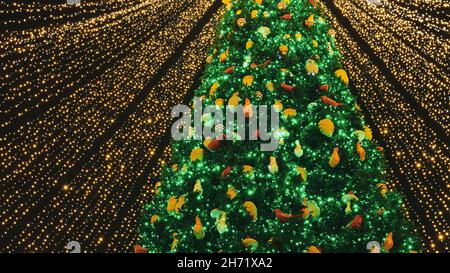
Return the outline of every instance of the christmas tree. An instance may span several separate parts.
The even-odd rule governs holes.
[[[155,186],[155,197],[145,206],[142,221],[140,246],[136,251],[163,252],[406,252],[419,250],[420,245],[413,228],[404,215],[401,196],[387,188],[383,150],[372,138],[372,131],[365,123],[360,110],[348,88],[349,78],[341,63],[341,57],[334,43],[334,31],[326,23],[319,4],[311,0],[224,0],[227,11],[218,29],[218,42],[211,47],[201,86],[195,93],[205,105],[214,105],[220,109],[242,105],[247,120],[253,115],[257,105],[271,105],[280,116],[280,128],[271,131],[271,136],[276,138],[278,146],[274,151],[262,151],[259,141],[226,137],[174,141],[172,163],[164,169],[161,179]],[[239,126],[235,124],[231,127],[215,126],[215,132],[222,136]]]

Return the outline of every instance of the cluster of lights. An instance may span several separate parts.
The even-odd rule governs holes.
[[[170,150],[164,146],[159,152],[162,135],[170,126],[170,107],[181,102],[195,80],[193,76],[204,61],[207,46],[212,43],[214,28],[221,14],[217,12],[209,23],[201,26],[201,34],[183,48],[178,48],[197,22],[213,4],[208,1],[181,1],[168,5],[166,1],[146,1],[112,14],[108,14],[71,25],[71,30],[58,28],[51,32],[44,28],[39,30],[28,43],[34,43],[31,51],[5,66],[2,84],[6,104],[1,111],[5,121],[2,125],[7,133],[1,137],[2,185],[7,185],[2,192],[1,232],[0,237],[2,251],[64,251],[65,244],[71,240],[79,241],[83,251],[129,251],[137,238],[137,230],[142,200],[149,200],[149,177],[156,177]],[[176,49],[184,51],[176,63],[170,63],[166,74],[151,86],[147,84]],[[4,49],[12,48],[17,39],[12,33]],[[56,97],[58,103],[44,110],[40,109]],[[135,187],[134,183],[140,177],[146,181],[140,187]],[[27,112],[35,113],[29,119],[18,120]],[[22,73],[12,73],[12,67],[23,67]],[[138,102],[133,109],[127,108],[133,100]],[[97,69],[105,62],[105,70],[99,73]],[[129,116],[124,120],[119,120],[126,110]],[[54,56],[54,61],[44,60],[47,55]],[[142,92],[148,96],[134,100]],[[27,37],[28,32],[24,31],[20,35]],[[6,54],[15,54],[7,49]],[[70,63],[67,69],[61,69]],[[87,78],[86,83],[78,87]]]
[[[388,155],[390,184],[404,193],[406,205],[424,240],[425,250],[433,252],[449,252],[448,185],[449,178],[448,167],[450,163],[448,142],[441,132],[448,132],[449,109],[448,104],[448,63],[442,61],[449,49],[449,45],[440,34],[449,26],[439,15],[439,9],[442,5],[441,0],[419,5],[419,1],[402,2],[398,1],[382,1],[382,5],[372,5],[364,1],[334,1],[334,6],[349,22],[351,26],[339,19],[331,1],[324,1],[327,13],[337,31],[336,40],[343,54],[360,102],[365,108],[366,118],[372,122],[378,133]],[[349,27],[355,29],[360,37],[370,46],[369,50],[377,55],[412,99],[408,101],[394,85],[384,69],[377,66],[361,47],[354,35],[349,33]],[[429,119],[436,122],[434,126],[430,124]]]

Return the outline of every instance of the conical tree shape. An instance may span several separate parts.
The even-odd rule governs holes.
[[[151,252],[364,252],[372,251],[397,252],[417,251],[421,246],[409,222],[404,218],[401,196],[386,187],[383,153],[374,141],[347,86],[349,80],[340,62],[340,55],[334,43],[334,32],[327,24],[318,4],[307,0],[284,0],[280,2],[271,0],[225,1],[228,10],[219,27],[219,40],[211,49],[201,87],[196,92],[197,97],[204,96],[203,104],[223,105],[249,102],[255,105],[277,105],[281,110],[281,128],[287,131],[277,150],[270,152],[261,152],[259,141],[221,141],[213,144],[196,140],[174,142],[172,164],[165,169],[153,199],[145,207],[142,223],[140,244]]]

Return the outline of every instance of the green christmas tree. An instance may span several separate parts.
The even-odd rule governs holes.
[[[382,148],[377,146],[348,87],[349,79],[340,61],[341,57],[334,43],[334,30],[328,26],[318,4],[311,0],[224,0],[227,11],[218,29],[218,41],[210,50],[201,86],[195,93],[205,105],[216,105],[219,109],[243,103],[246,117],[256,114],[244,107],[251,105],[273,105],[280,115],[280,128],[270,133],[277,134],[278,148],[273,151],[261,151],[259,141],[245,140],[186,140],[174,142],[171,166],[167,166],[155,188],[155,196],[145,207],[142,221],[140,245],[150,252],[265,252],[407,252],[419,250],[420,244],[411,225],[403,214],[402,197],[387,188]]]

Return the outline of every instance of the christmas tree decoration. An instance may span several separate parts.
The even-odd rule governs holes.
[[[247,86],[248,87],[252,85],[253,83],[253,76],[249,75],[248,75],[243,78],[243,82],[244,86]]]
[[[248,40],[246,43],[246,49],[248,50],[252,48],[254,44],[255,43],[251,40]]]
[[[279,50],[281,55],[286,56],[288,53],[289,49],[287,45],[281,45],[280,47],[279,45]]]
[[[207,136],[197,139],[174,141],[169,166],[177,164],[177,172],[168,166],[162,172],[159,192],[144,209],[145,220],[142,225],[140,244],[151,252],[308,252],[312,253],[333,252],[368,252],[367,242],[383,239],[391,231],[398,241],[394,246],[385,245],[388,252],[408,252],[412,249],[420,249],[420,244],[402,210],[401,197],[393,191],[388,193],[379,181],[387,181],[383,154],[378,151],[379,144],[374,140],[361,112],[356,110],[355,99],[349,90],[349,81],[331,31],[318,4],[311,0],[252,0],[248,1],[229,1],[218,34],[218,40],[207,53],[214,58],[206,67],[195,96],[202,98],[202,105],[192,108],[194,119],[190,125],[193,137],[196,120],[200,119],[202,125],[208,125],[227,137]],[[215,113],[207,113],[208,102],[222,111],[227,105],[236,119],[229,123],[214,125]],[[259,125],[253,129],[250,122],[261,119],[261,106],[274,107],[266,116],[280,115],[278,126],[269,121],[266,128]],[[272,150],[264,151],[261,146],[270,143],[277,147]],[[151,215],[158,215],[158,220],[151,225]]]
[[[281,83],[281,85],[280,85],[282,89],[286,91],[291,92],[295,90],[295,86],[286,84],[287,83]]]
[[[312,75],[313,76],[318,74],[319,70],[319,68],[317,64],[313,59],[308,59],[310,60],[307,60],[305,67],[308,75]]]
[[[309,253],[322,253],[322,252],[318,247],[314,246],[310,246],[308,247],[306,252]]]
[[[297,158],[301,157],[303,154],[303,150],[298,140],[295,141],[295,146],[294,153]]]
[[[159,216],[155,214],[156,215],[152,215],[150,222],[152,225],[156,223],[158,221],[159,217]]]
[[[348,85],[349,81],[348,75],[347,75],[346,71],[342,69],[339,69],[335,71],[335,73],[336,77],[337,77],[346,85]]]
[[[329,85],[328,84],[324,84],[324,85],[319,86],[319,90],[324,92],[328,92],[329,88]]]
[[[203,191],[202,184],[201,185],[201,180],[199,179],[197,179],[194,186],[193,191],[195,193],[200,193],[200,195]]]
[[[195,224],[193,228],[193,231],[196,238],[200,240],[204,238],[205,236],[205,232],[203,226],[199,217],[200,216],[196,216],[195,220]]]
[[[302,167],[296,167],[296,171],[297,173],[300,177],[301,181],[306,182],[307,180],[308,173],[307,172],[306,168]]]
[[[313,26],[314,22],[314,14],[310,15],[305,21],[305,25],[309,27],[307,28],[311,28]]]
[[[246,238],[242,240],[242,242],[245,248],[249,249],[250,252],[253,252],[257,250],[258,246],[258,242],[254,239],[248,236]]]
[[[233,186],[229,186],[227,191],[227,195],[230,200],[232,200],[236,197],[237,193],[234,187]]]
[[[134,253],[147,253],[149,252],[148,249],[145,248],[139,245],[135,245],[134,248]]]
[[[244,18],[239,18],[237,21],[237,25],[240,27],[242,27],[246,25],[246,19]]]
[[[379,190],[379,192],[382,197],[386,197],[386,192],[387,194],[388,189],[387,185],[384,183],[379,183],[376,185],[378,190]]]
[[[321,96],[321,100],[326,104],[333,106],[342,106],[343,104],[327,97],[328,96]]]
[[[273,174],[277,173],[278,171],[278,166],[277,162],[276,157],[272,156],[270,158],[270,162],[268,168],[270,173]]]
[[[352,221],[346,226],[346,228],[351,229],[359,229],[361,227],[363,219],[362,215],[356,215]]]
[[[224,69],[224,74],[232,74],[234,71],[236,67],[237,66],[232,66],[228,67],[225,71]]]
[[[292,19],[292,15],[289,13],[286,14],[282,16],[280,16],[280,19],[285,20],[291,20]]]
[[[334,123],[329,119],[322,119],[318,124],[318,126],[322,134],[328,137],[332,137],[333,134],[335,129]]]
[[[337,147],[333,149],[333,152],[329,160],[329,165],[333,168],[334,168],[340,163],[339,148]]]
[[[262,35],[264,39],[267,39],[268,35],[272,34],[271,33],[271,32],[270,28],[263,26],[262,26],[258,28],[258,32]]]
[[[384,252],[388,252],[393,248],[394,244],[393,237],[393,233],[391,232],[390,231],[388,235],[385,239],[382,247],[382,251]]]
[[[364,161],[365,159],[366,154],[365,149],[361,146],[361,142],[358,142],[356,145],[356,150],[358,154],[361,161]]]
[[[245,209],[246,210],[248,215],[250,216],[253,221],[256,221],[257,219],[257,208],[255,204],[251,201],[245,201],[243,205]]]

